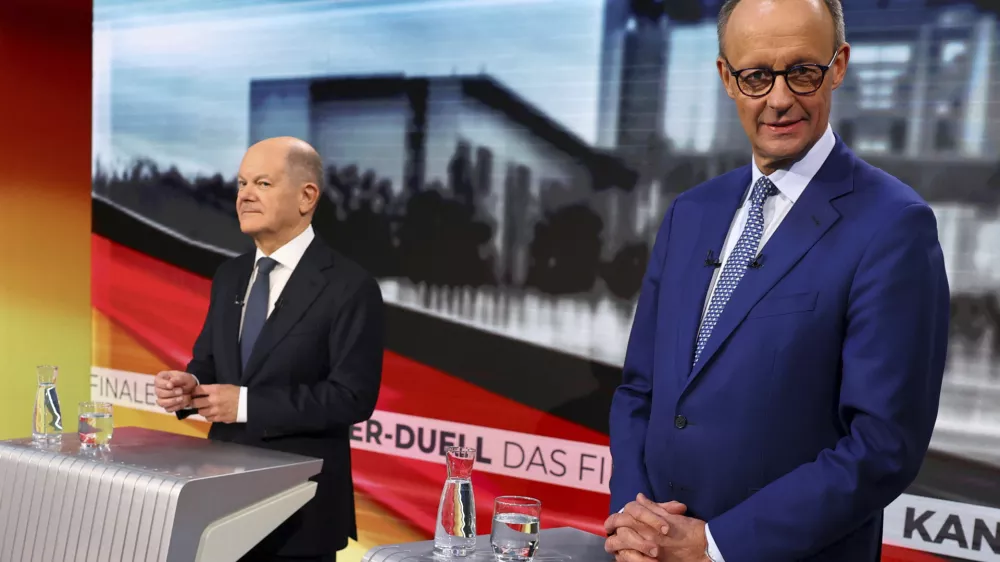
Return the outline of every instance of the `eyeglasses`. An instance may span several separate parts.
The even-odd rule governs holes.
[[[730,72],[736,79],[739,90],[745,95],[752,98],[759,98],[767,95],[772,90],[778,76],[784,76],[787,85],[792,92],[799,95],[805,95],[814,93],[820,88],[825,79],[825,75],[840,53],[839,48],[828,65],[824,65],[811,63],[795,65],[781,71],[765,68],[748,68],[735,71],[726,59],[726,64]]]

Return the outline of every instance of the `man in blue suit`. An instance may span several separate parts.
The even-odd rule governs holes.
[[[949,290],[933,211],[910,187],[856,157],[828,125],[832,94],[844,79],[850,54],[839,0],[728,0],[720,13],[719,73],[752,144],[753,163],[701,184],[677,197],[665,215],[645,276],[625,360],[622,385],[615,392],[610,417],[611,451],[614,463],[606,549],[622,561],[643,559],[742,562],[824,561],[873,562],[880,558],[883,509],[912,483],[925,455],[936,418],[946,354],[949,316]]]

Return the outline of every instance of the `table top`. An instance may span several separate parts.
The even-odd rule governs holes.
[[[614,559],[604,549],[605,537],[595,535],[570,527],[542,529],[539,535],[539,545],[532,562],[607,562]],[[490,535],[481,535],[477,537],[476,550],[472,555],[462,558],[450,558],[436,557],[433,553],[433,540],[394,545],[389,545],[374,547],[364,555],[362,562],[440,562],[444,561],[461,562],[496,562],[490,543]]]
[[[64,433],[60,445],[37,445],[29,438],[0,441],[0,460],[28,451],[43,452],[54,456],[73,457],[78,461],[107,464],[187,480],[207,478],[259,470],[266,470],[296,465],[316,463],[316,473],[323,462],[318,459],[271,450],[134,427],[115,428],[112,443],[107,449],[83,449],[76,433]]]

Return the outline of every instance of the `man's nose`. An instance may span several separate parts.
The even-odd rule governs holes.
[[[774,85],[767,98],[767,106],[779,113],[783,113],[792,107],[796,99],[795,94],[790,90],[784,76],[776,76]]]
[[[254,188],[248,185],[239,190],[237,196],[237,202],[241,203],[245,201],[254,201],[258,198]]]

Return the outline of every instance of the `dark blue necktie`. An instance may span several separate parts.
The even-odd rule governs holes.
[[[766,199],[777,194],[779,190],[766,176],[762,176],[755,184],[751,195],[749,211],[746,224],[743,231],[725,264],[717,282],[716,287],[698,333],[693,363],[696,364],[727,303],[746,272],[750,263],[754,261],[764,229],[763,207]]]
[[[278,263],[273,258],[263,257],[257,261],[257,274],[246,303],[241,339],[240,338],[242,366],[246,368],[251,352],[267,318],[269,295],[269,276],[271,272]]]

